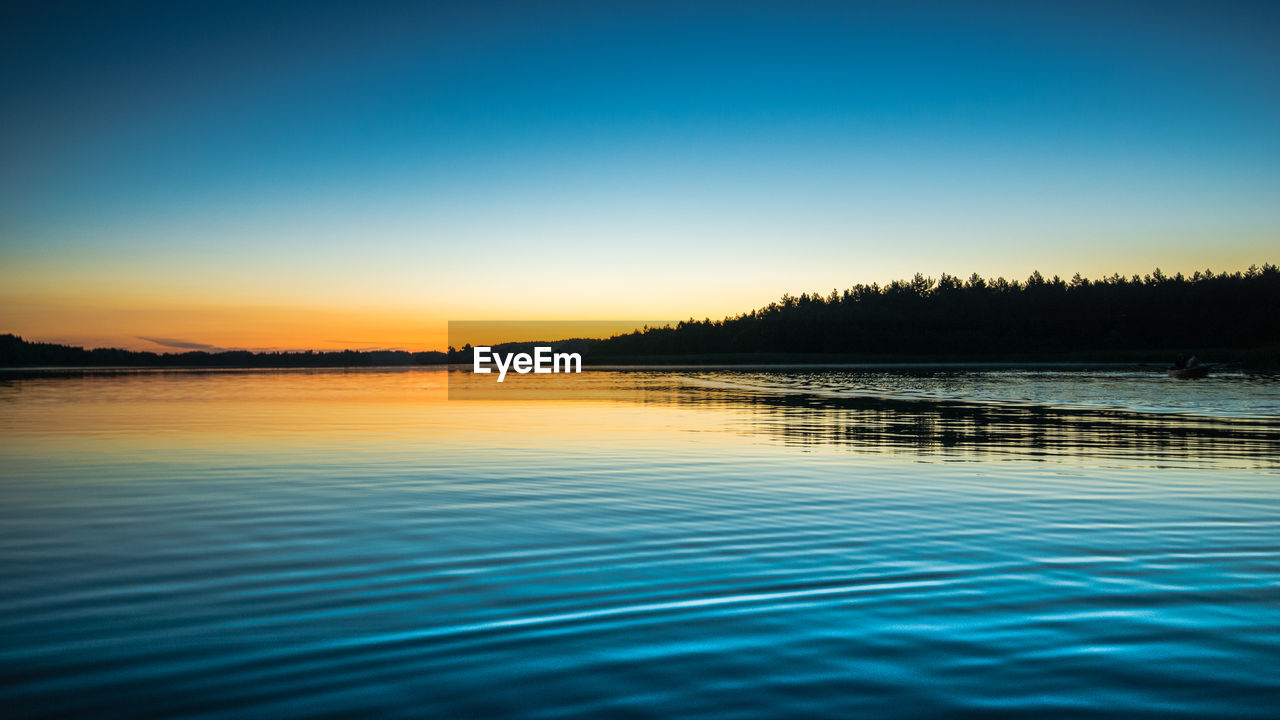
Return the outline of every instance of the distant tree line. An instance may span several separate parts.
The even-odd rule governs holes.
[[[88,349],[57,344],[29,342],[14,334],[2,334],[0,338],[0,367],[61,367],[74,366],[97,367],[109,366],[152,367],[222,367],[255,368],[395,366],[447,363],[446,353],[433,351],[413,353],[393,350],[318,352],[264,352],[232,351],[216,352],[196,351],[162,354],[110,348]]]
[[[520,341],[499,343],[489,346],[491,351],[505,355],[511,353],[532,353],[536,347],[541,346],[549,347],[555,352],[579,353],[585,356],[598,340],[579,338],[548,341]],[[468,342],[460,349],[449,346],[447,352],[447,362],[454,363],[471,364],[473,360],[473,346]]]
[[[649,328],[599,342],[592,349],[590,359],[595,362],[652,356],[779,353],[942,358],[1084,356],[1101,357],[1155,350],[1235,349],[1272,362],[1280,349],[1280,269],[1268,264],[1241,272],[1164,275],[1158,268],[1150,275],[1089,280],[1080,276],[1046,279],[1037,270],[1024,282],[970,276],[966,281],[946,273],[936,280],[920,274],[882,286],[860,284],[840,292],[788,295],[758,310],[719,320],[687,320],[673,327]]]

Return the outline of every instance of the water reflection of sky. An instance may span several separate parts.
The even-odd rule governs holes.
[[[1238,373],[1202,382],[1181,382],[1148,372],[989,371],[852,371],[844,370],[593,371],[582,376],[515,378],[502,385],[464,373],[449,373],[450,392],[453,399],[521,403],[606,402],[635,403],[709,411],[703,420],[720,429],[756,435],[796,446],[835,446],[863,451],[970,460],[1071,456],[1105,458],[1157,465],[1219,463],[1271,468],[1280,456],[1280,387],[1272,378],[1251,378]]]
[[[0,705],[15,717],[155,715],[205,717],[214,712],[270,717],[383,716],[422,712],[451,717],[917,717],[921,716],[1272,717],[1280,625],[1275,578],[1280,561],[1275,424],[1270,420],[775,391],[737,381],[666,372],[587,373],[503,389],[476,387],[480,401],[449,400],[455,378],[435,368],[361,371],[148,372],[0,380],[0,679]]]

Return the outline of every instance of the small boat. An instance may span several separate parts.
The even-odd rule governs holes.
[[[1170,378],[1183,379],[1195,379],[1207,377],[1212,367],[1211,365],[1197,365],[1191,367],[1173,368],[1169,368],[1167,372]]]

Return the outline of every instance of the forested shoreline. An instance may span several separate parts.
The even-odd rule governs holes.
[[[738,359],[767,355],[853,360],[883,358],[903,361],[937,359],[962,360],[1001,358],[1012,360],[1093,359],[1140,360],[1157,353],[1218,351],[1259,363],[1274,363],[1280,346],[1280,270],[1269,264],[1239,272],[1165,275],[1158,269],[1148,275],[1090,280],[1077,275],[1068,280],[1034,273],[1025,281],[989,280],[975,274],[964,280],[945,274],[936,280],[922,275],[884,285],[856,285],[840,293],[788,295],[758,310],[719,320],[686,320],[673,327],[650,328],[602,341],[591,347],[592,362],[666,358]]]

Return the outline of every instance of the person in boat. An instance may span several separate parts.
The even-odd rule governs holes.
[[[1175,369],[1183,369],[1187,367],[1188,357],[1184,354],[1179,354],[1176,358],[1173,367]]]
[[[1198,359],[1194,354],[1188,360],[1187,358],[1185,368],[1193,368],[1199,365]]]

